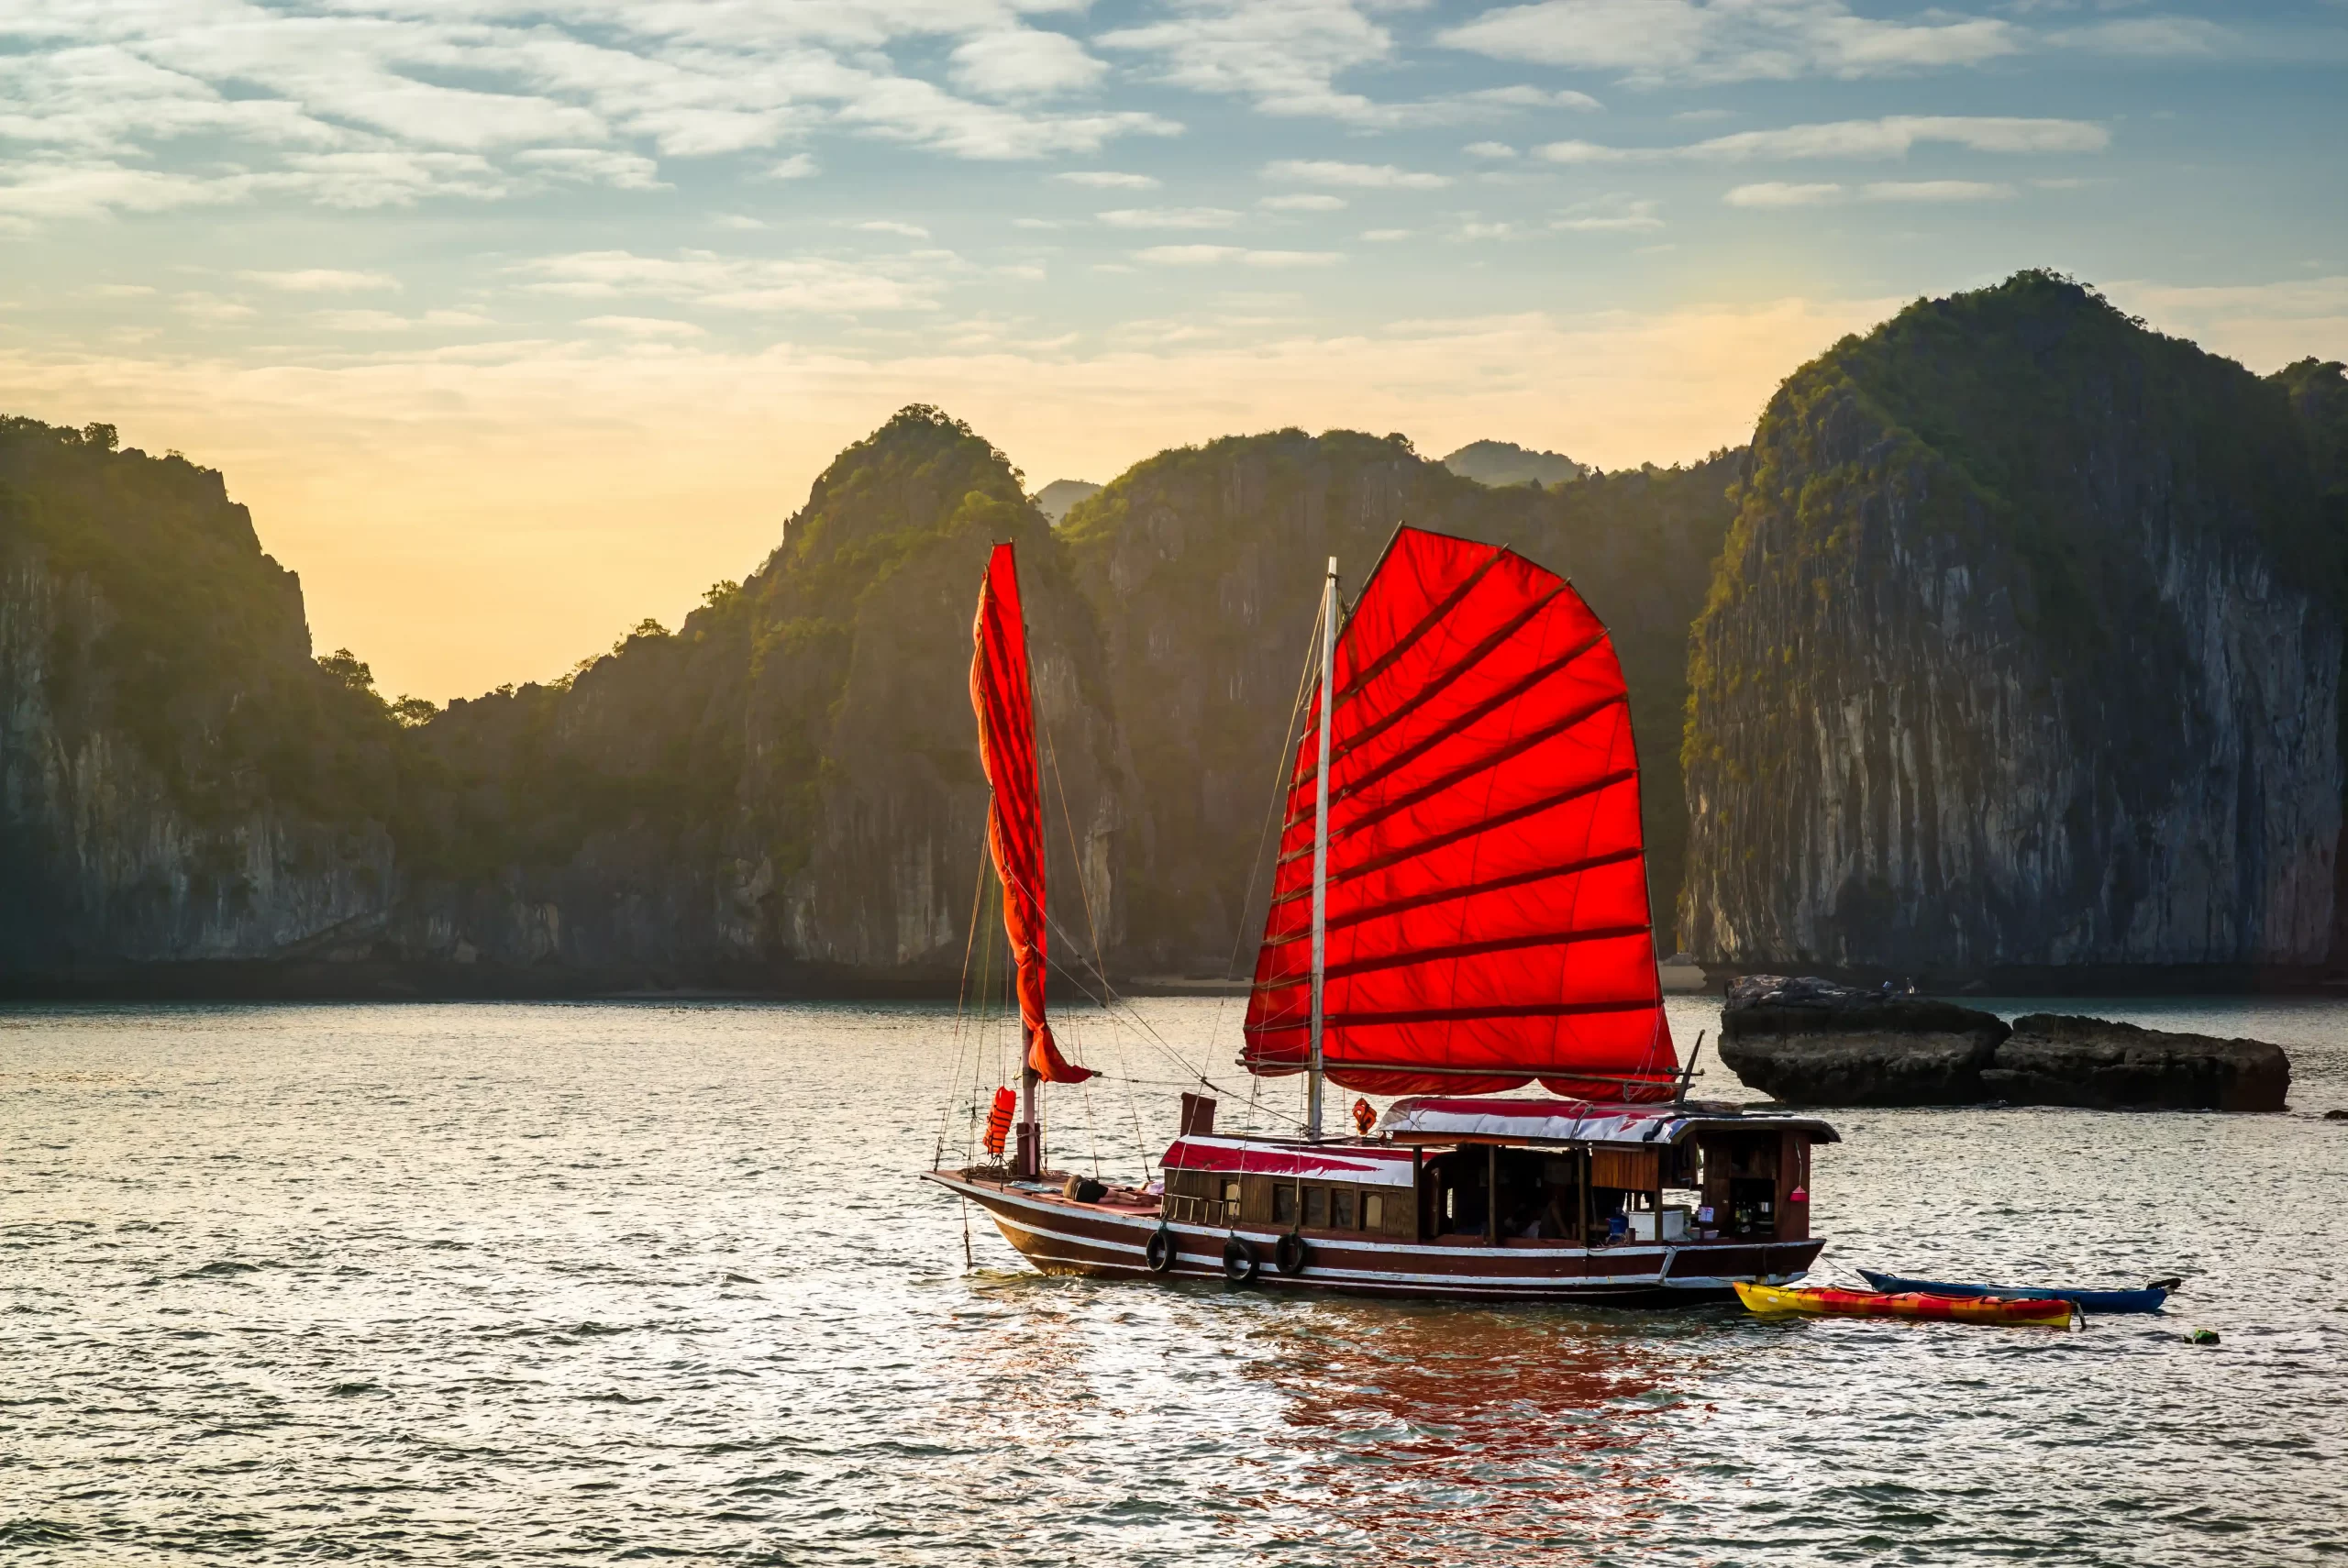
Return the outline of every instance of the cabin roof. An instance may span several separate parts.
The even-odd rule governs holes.
[[[1556,1098],[1412,1097],[1393,1102],[1380,1118],[1378,1132],[1400,1145],[1468,1141],[1521,1143],[1670,1144],[1699,1130],[1789,1130],[1807,1132],[1812,1143],[1840,1142],[1838,1132],[1823,1121],[1779,1112],[1750,1111],[1728,1102],[1692,1101],[1644,1104],[1586,1101]]]

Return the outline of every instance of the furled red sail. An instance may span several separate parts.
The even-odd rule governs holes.
[[[1091,1070],[1069,1064],[1059,1054],[1046,1019],[1045,852],[1027,644],[1013,545],[995,545],[980,591],[969,688],[979,729],[982,765],[992,790],[987,842],[1002,887],[1004,924],[1016,968],[1016,987],[1030,1069],[1050,1083],[1079,1083],[1095,1075]]]
[[[1660,998],[1645,882],[1637,775],[1625,682],[1606,629],[1566,580],[1505,549],[1406,527],[1399,530],[1336,641],[1331,747],[1324,1058],[1330,1081],[1368,1093],[1468,1095],[1512,1090],[1535,1078],[1558,1094],[1600,1100],[1668,1099],[1678,1064]],[[1308,1067],[1318,697],[1294,763],[1271,904],[1246,1027],[1247,1066],[1260,1075],[1293,1074]]]

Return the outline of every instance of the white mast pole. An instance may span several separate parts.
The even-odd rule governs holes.
[[[1325,581],[1321,656],[1322,659],[1312,917],[1310,1060],[1306,1136],[1316,1142],[1324,1135],[1324,1054],[1329,796],[1335,643],[1338,581],[1336,558],[1331,557]]]

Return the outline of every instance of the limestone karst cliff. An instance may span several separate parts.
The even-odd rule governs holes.
[[[1100,638],[1058,543],[1001,454],[944,414],[913,408],[843,454],[819,480],[771,558],[741,585],[724,584],[673,634],[649,624],[562,684],[504,690],[436,715],[394,715],[350,658],[312,660],[297,582],[266,556],[216,472],[111,449],[111,432],[78,434],[17,420],[0,432],[0,982],[113,984],[146,966],[301,961],[304,989],[382,983],[502,989],[717,983],[785,987],[951,975],[962,957],[980,863],[985,800],[965,687],[975,585],[991,542],[1018,541],[1055,807],[1049,865],[1073,940],[1114,942],[1122,902],[1111,872],[1124,791],[1114,724],[1100,690]]]
[[[1159,453],[1049,524],[1000,452],[936,410],[910,408],[830,465],[766,562],[669,631],[649,623],[561,682],[503,690],[446,710],[385,703],[356,657],[313,658],[299,591],[210,469],[117,448],[111,430],[0,423],[0,989],[559,990],[709,985],[802,991],[951,980],[969,933],[985,797],[965,687],[973,591],[990,541],[1019,540],[1047,741],[1048,844],[1059,956],[1097,944],[1123,973],[1244,971],[1263,914],[1258,857],[1327,557],[1356,590],[1399,521],[1505,544],[1568,576],[1612,627],[1630,685],[1644,774],[1651,890],[1663,933],[1717,965],[1924,973],[2322,964],[2342,944],[2341,542],[2348,537],[2348,377],[2311,359],[2264,379],[2134,324],[2073,283],[2027,274],[1997,290],[1918,306],[1795,373],[1770,405],[1753,447],[1690,466],[1494,488],[1421,458],[1401,436],[1284,431]]]
[[[394,936],[401,951],[611,974],[763,985],[811,968],[833,977],[951,976],[965,954],[987,806],[966,686],[976,587],[992,541],[1018,543],[1040,723],[1049,739],[1047,872],[1069,939],[1114,941],[1122,901],[1111,871],[1123,794],[1114,723],[1102,693],[1100,638],[1052,531],[999,452],[946,414],[911,408],[833,461],[765,564],[739,586],[723,585],[672,634],[649,626],[578,673],[567,689],[528,688],[453,706],[420,732],[449,801],[412,862],[415,889]]]
[[[0,970],[67,970],[87,962],[196,960],[290,953],[383,908],[396,874],[388,823],[399,812],[402,778],[395,729],[380,707],[313,661],[298,580],[260,551],[245,508],[227,500],[221,475],[179,458],[118,450],[109,426],[73,431],[15,418],[0,422]]]
[[[1684,925],[1697,955],[1717,965],[1960,973],[2088,966],[2317,966],[2330,949],[2341,804],[2338,536],[2325,523],[2309,444],[2280,384],[2148,329],[2068,280],[2026,272],[1992,290],[1916,304],[1865,338],[1847,339],[1788,379],[1762,417],[1710,601],[1694,631],[1684,752],[1691,826]]]
[[[1132,830],[1121,841],[1128,914],[1126,961],[1137,969],[1207,974],[1250,967],[1268,889],[1258,866],[1264,821],[1285,769],[1282,734],[1294,703],[1328,557],[1337,557],[1347,593],[1355,592],[1399,522],[1507,545],[1568,578],[1611,627],[1629,682],[1641,755],[1651,878],[1658,917],[1669,923],[1686,824],[1676,757],[1688,633],[1729,519],[1725,491],[1736,460],[1725,455],[1687,469],[1630,470],[1588,478],[1549,491],[1533,485],[1491,489],[1418,456],[1405,440],[1341,431],[1314,436],[1290,430],[1168,451],[1140,463],[1072,511],[1062,529],[1107,638],[1109,684],[1137,778]]]

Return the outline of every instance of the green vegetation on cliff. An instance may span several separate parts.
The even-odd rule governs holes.
[[[109,728],[129,737],[184,809],[200,821],[223,821],[270,799],[290,802],[323,820],[389,819],[397,810],[395,737],[382,702],[337,674],[313,666],[298,579],[260,551],[247,509],[227,500],[220,474],[178,456],[118,450],[114,428],[94,424],[77,431],[23,418],[0,418],[0,561],[18,574],[38,573],[74,602],[39,654],[45,703],[77,734]]]
[[[1700,954],[1725,962],[1955,968],[2060,963],[2302,962],[2325,922],[2339,785],[2332,706],[2339,687],[2341,533],[2320,503],[2307,425],[2293,417],[2291,386],[2149,329],[2070,279],[2030,271],[1989,290],[1918,303],[1864,337],[1847,338],[1787,380],[1761,419],[1718,570],[1693,634],[1682,757],[1700,834],[1691,854],[1689,922]],[[2320,404],[2322,377],[2310,370],[2294,382]]]

